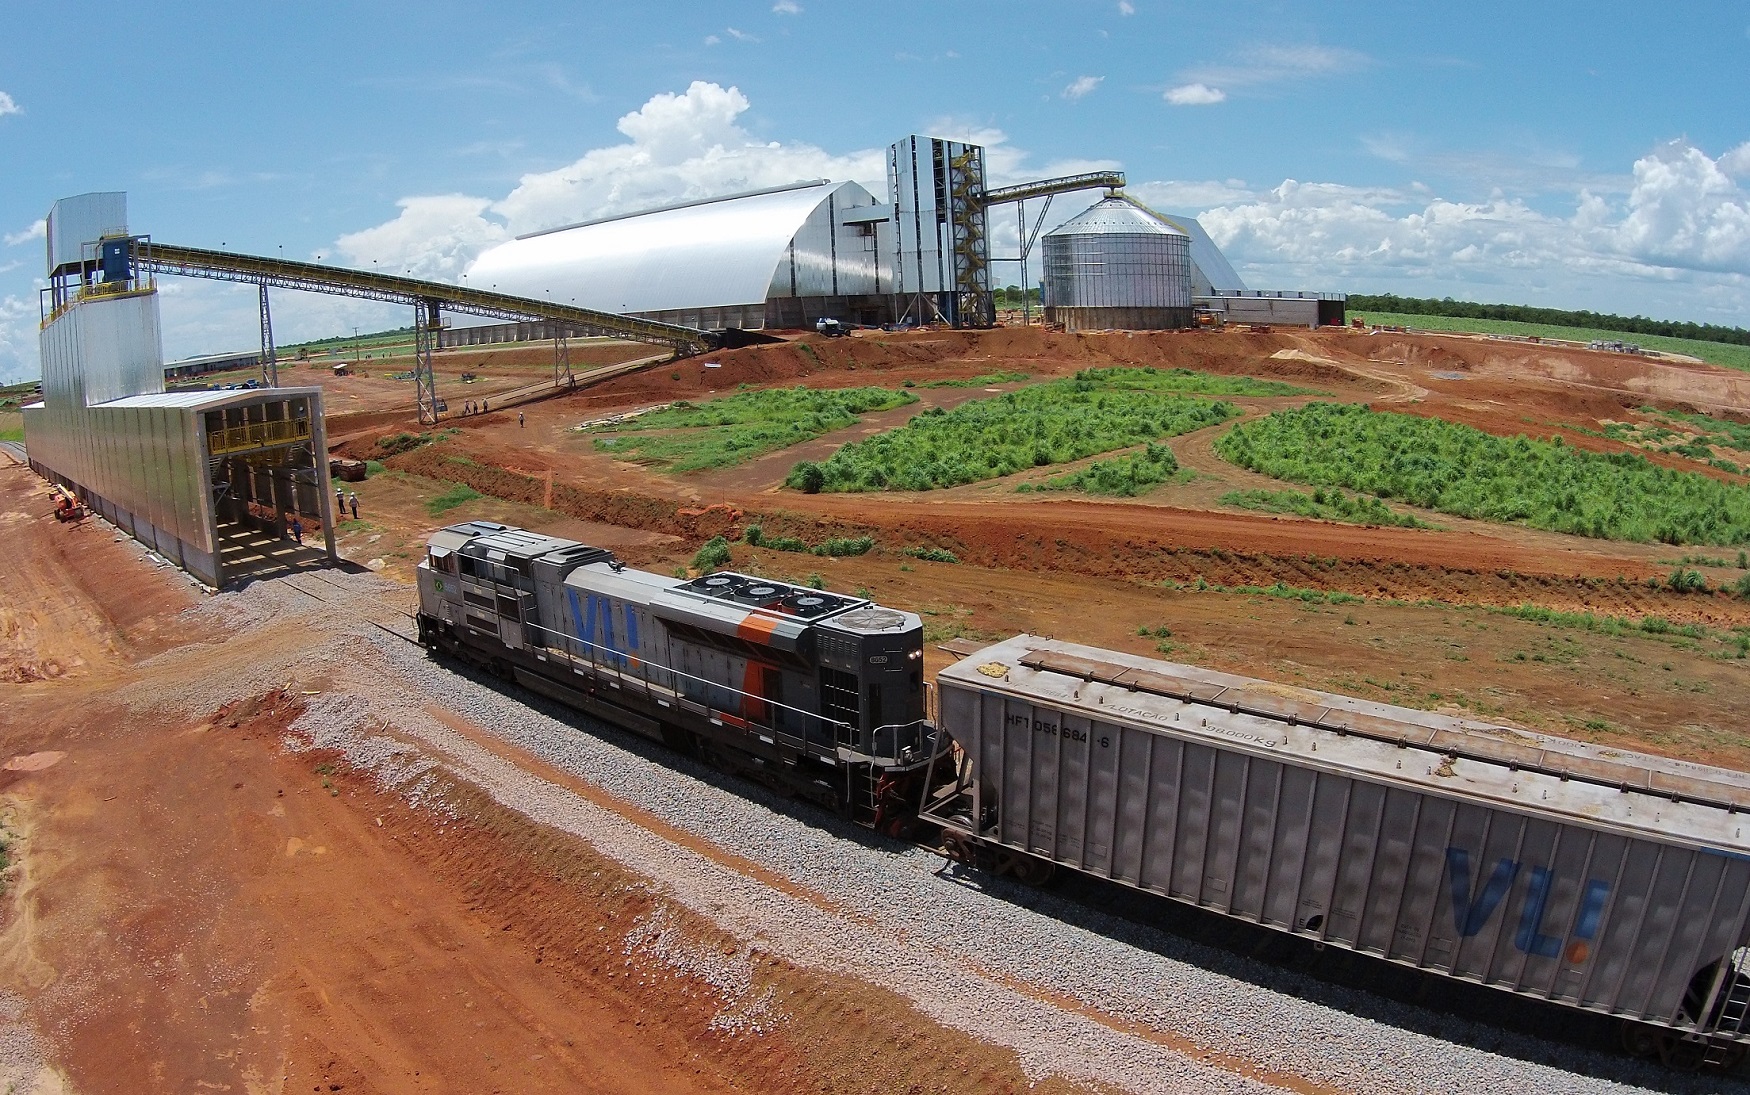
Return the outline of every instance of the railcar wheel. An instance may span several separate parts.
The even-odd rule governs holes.
[[[1017,855],[1013,865],[1014,875],[1022,884],[1035,888],[1041,888],[1049,884],[1055,876],[1055,863],[1029,855]]]
[[[1658,1052],[1662,1063],[1674,1071],[1688,1072],[1697,1070],[1705,1060],[1706,1042],[1686,1039],[1675,1033],[1662,1033],[1657,1035]]]
[[[1651,1057],[1660,1051],[1657,1032],[1643,1024],[1625,1020],[1620,1024],[1619,1033],[1622,1047],[1628,1054],[1638,1057]]]
[[[945,855],[952,861],[971,866],[976,860],[976,851],[964,834],[946,829],[942,834],[942,842]]]

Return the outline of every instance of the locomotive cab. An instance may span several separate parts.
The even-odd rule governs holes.
[[[821,714],[853,729],[853,747],[871,756],[889,758],[927,756],[927,706],[923,677],[922,622],[914,615],[868,603],[824,621],[817,629]]]

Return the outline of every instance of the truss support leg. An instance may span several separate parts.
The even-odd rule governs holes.
[[[567,337],[570,329],[562,321],[554,320],[554,384],[555,388],[575,385],[575,380],[569,360]]]
[[[441,333],[440,300],[433,298],[422,298],[415,304],[415,356],[414,371],[416,383],[419,420],[422,425],[436,425],[439,419],[439,403],[436,391],[433,358]]]
[[[268,285],[263,281],[259,286],[259,303],[261,348],[260,361],[263,379],[266,386],[270,388],[277,388],[277,361],[272,329]]]

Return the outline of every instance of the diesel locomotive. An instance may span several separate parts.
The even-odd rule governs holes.
[[[689,580],[628,568],[605,549],[484,521],[449,526],[432,536],[418,572],[421,643],[634,732],[838,811],[862,824],[903,835],[915,820],[922,779],[937,743],[927,713],[920,617],[860,598],[724,571]]]

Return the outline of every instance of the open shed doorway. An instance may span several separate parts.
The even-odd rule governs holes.
[[[338,518],[329,491],[328,466],[318,402],[305,395],[278,397],[270,391],[259,399],[206,412],[204,426],[219,568],[223,585],[325,566],[334,558],[333,522]]]

